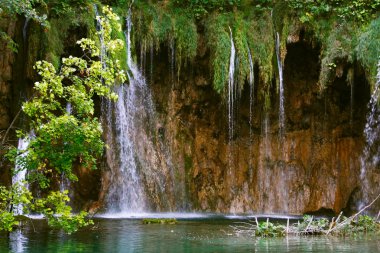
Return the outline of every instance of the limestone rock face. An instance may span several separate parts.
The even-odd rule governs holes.
[[[12,80],[13,66],[15,59],[15,53],[8,47],[8,43],[6,40],[0,39],[0,147],[0,167],[2,167],[2,170],[0,170],[0,182],[2,182],[6,185],[10,185],[10,175],[8,165],[4,161],[3,156],[5,151],[5,147],[7,143],[1,144],[6,131],[10,125],[12,118],[11,108],[12,100]],[[0,15],[0,30],[4,31],[8,34],[10,38],[14,38],[16,32],[16,20],[9,17],[3,16]]]
[[[10,113],[11,95],[12,67],[15,59],[14,53],[8,46],[8,42],[5,40],[0,40],[0,130],[7,129],[11,121],[10,117],[11,117]],[[4,17],[0,17],[0,29],[8,34],[12,38],[14,37],[16,30],[16,21],[9,18]]]
[[[153,56],[153,66],[146,65],[144,69],[154,71],[146,74],[156,111],[157,123],[151,131],[155,135],[151,144],[160,147],[156,159],[164,161],[170,154],[170,164],[166,162],[154,169],[142,169],[142,179],[151,211],[200,211],[230,213],[282,213],[299,214],[323,211],[338,212],[344,208],[350,207],[353,196],[360,186],[360,158],[364,145],[363,131],[370,94],[370,89],[360,68],[355,65],[343,64],[330,86],[321,93],[318,84],[320,65],[320,49],[300,36],[288,40],[284,65],[285,109],[285,131],[283,139],[279,138],[279,99],[276,85],[273,81],[270,109],[264,112],[261,91],[264,85],[260,79],[259,67],[255,66],[255,84],[252,116],[250,121],[250,93],[248,82],[236,100],[235,127],[233,138],[229,140],[227,106],[221,95],[216,93],[212,87],[212,75],[209,52],[201,35],[197,56],[194,61],[181,69],[180,76],[171,72],[167,49],[163,48]],[[22,56],[17,56],[0,40],[0,137],[9,125],[14,113],[14,101],[18,100],[16,83],[20,83],[14,62],[22,62]],[[76,168],[80,181],[71,185],[74,191],[73,202],[78,207],[90,206],[93,201],[92,209],[101,208],[106,197],[106,191],[112,183],[105,165],[103,171],[94,172],[84,168]],[[21,35],[20,26],[15,20],[0,18],[0,28],[12,37]],[[352,88],[346,81],[349,69],[355,69]],[[9,173],[0,172],[0,182],[10,182]],[[142,145],[139,152],[149,154],[150,150]],[[160,184],[156,182],[157,176],[161,180]],[[28,73],[23,66],[22,73]]]
[[[155,103],[164,129],[172,151],[173,161],[186,176],[184,181],[187,199],[192,210],[231,213],[284,213],[299,214],[317,212],[338,212],[350,204],[350,199],[359,186],[360,158],[364,145],[363,130],[370,92],[363,75],[358,70],[352,88],[345,80],[349,66],[343,67],[342,72],[324,92],[320,92],[318,84],[320,63],[319,58],[319,48],[302,39],[298,39],[288,45],[284,65],[285,107],[285,132],[283,143],[279,137],[279,99],[274,86],[271,101],[271,109],[267,112],[263,112],[263,102],[259,92],[263,84],[259,80],[258,67],[255,72],[255,86],[252,124],[249,123],[249,109],[250,99],[248,83],[236,103],[235,130],[233,140],[228,142],[228,128],[227,107],[213,89],[207,53],[199,54],[191,68],[183,69],[174,86],[164,63],[165,53],[155,56],[153,80],[151,86]]]

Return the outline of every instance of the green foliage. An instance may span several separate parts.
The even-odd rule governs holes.
[[[86,211],[78,214],[73,214],[71,207],[66,204],[69,202],[68,192],[50,192],[46,198],[33,199],[32,194],[27,188],[20,183],[17,183],[8,189],[4,186],[0,186],[0,231],[2,230],[10,232],[14,227],[18,226],[22,218],[19,216],[15,216],[14,209],[21,204],[23,208],[23,214],[28,214],[31,212],[37,212],[43,214],[51,226],[55,228],[62,228],[67,233],[71,233],[75,232],[82,227],[93,224],[92,220],[88,220]]]
[[[27,213],[28,211],[28,205],[30,205],[32,200],[32,196],[30,192],[21,184],[18,183],[13,185],[9,190],[4,186],[0,186],[0,230],[8,231],[12,231],[13,228],[18,225],[18,221],[14,215],[14,208],[19,205],[23,205],[23,211]]]
[[[237,82],[239,86],[239,90],[243,89],[245,81],[249,78],[249,70],[250,72],[249,63],[249,55],[248,51],[249,47],[248,38],[248,34],[249,32],[247,23],[241,15],[235,14],[234,21],[232,28],[237,57],[238,61],[237,72]]]
[[[380,54],[380,17],[376,18],[378,19],[373,20],[370,24],[360,36],[357,44],[355,52],[356,52],[357,58],[362,64],[367,71],[367,76],[373,87],[374,87],[376,82],[377,64],[379,60]]]
[[[365,215],[362,215],[358,216],[357,220],[352,220],[348,222],[347,222],[349,218],[345,217],[342,218],[343,222],[347,223],[341,228],[337,231],[335,233],[339,235],[345,236],[356,235],[365,233],[378,232],[380,231],[380,225],[376,220],[375,218]]]
[[[22,0],[24,1],[16,0],[2,0],[0,3],[0,14],[3,12],[8,13],[6,14],[12,15],[16,14],[23,15],[27,18],[31,18],[40,23],[44,25],[47,25],[46,20],[47,16],[39,14],[34,7],[34,5],[39,3],[42,1],[40,0]]]
[[[87,213],[82,211],[78,214],[74,215],[72,212],[72,208],[68,205],[69,199],[68,195],[68,190],[63,192],[52,192],[45,198],[41,199],[37,199],[34,205],[34,210],[44,215],[47,220],[49,225],[54,228],[62,228],[66,233],[70,234],[85,226],[92,225],[94,221],[86,219]]]
[[[295,227],[296,232],[300,234],[311,234],[313,235],[318,234],[322,234],[322,232],[329,228],[330,223],[328,219],[324,218],[315,219],[313,216],[309,215],[304,215],[302,221],[298,223]]]
[[[264,88],[260,92],[265,101],[264,108],[269,110],[270,104],[270,84],[273,77],[274,72],[273,61],[275,54],[275,50],[274,29],[271,21],[271,17],[269,12],[265,12],[260,15],[260,17],[254,18],[249,22],[249,28],[248,39],[252,54],[253,54],[254,61],[258,64],[260,72],[260,78],[264,84]]]
[[[13,230],[14,227],[18,225],[18,221],[16,221],[14,216],[13,213],[5,211],[1,211],[0,214],[0,232],[1,230],[9,232]]]
[[[120,26],[115,26],[119,18],[107,8],[103,8],[106,17],[97,17],[101,23],[103,28],[100,32],[103,36],[107,55],[102,56],[107,67],[105,69],[99,59],[100,51],[93,40],[85,39],[79,40],[78,44],[83,50],[84,54],[83,58],[73,57],[63,58],[61,69],[57,72],[53,65],[44,61],[37,62],[35,67],[42,80],[35,83],[35,97],[23,105],[23,111],[31,118],[31,127],[36,135],[31,141],[25,155],[13,160],[19,163],[23,169],[28,169],[31,180],[38,180],[42,188],[48,187],[50,178],[56,173],[67,175],[70,180],[77,180],[71,171],[74,164],[79,164],[95,168],[96,159],[102,152],[104,144],[101,140],[102,130],[97,118],[93,118],[94,110],[93,96],[97,95],[114,99],[118,97],[110,90],[115,83],[121,83],[125,81],[125,73],[121,70],[119,60],[114,60],[116,56],[123,48],[122,40],[112,40],[111,35],[113,29],[121,30]],[[65,108],[67,103],[71,103],[74,113],[68,116]],[[13,150],[13,154],[20,154]]]
[[[379,9],[380,5],[380,0],[355,0],[351,1],[343,0],[320,0],[316,1],[308,0],[285,0],[291,8],[297,11],[300,15],[300,20],[303,22],[310,22],[318,19],[322,17],[335,16],[342,20],[349,21],[347,20],[355,21],[364,22],[375,16]]]
[[[17,53],[18,51],[18,44],[14,42],[12,38],[6,33],[2,31],[0,31],[0,41],[5,41],[6,44],[8,49],[10,49],[12,52]]]
[[[207,20],[206,35],[208,42],[207,42],[212,54],[211,58],[212,63],[213,75],[213,86],[215,90],[219,93],[224,92],[225,85],[228,79],[231,43],[230,40],[230,35],[228,31],[230,15],[229,17],[227,14],[221,14],[219,15],[213,15]]]
[[[183,9],[171,8],[163,4],[151,4],[145,1],[136,1],[135,6],[136,10],[133,11],[134,33],[135,37],[134,41],[140,44],[142,53],[145,54],[150,47],[154,47],[157,51],[163,43],[169,46],[173,45],[175,46],[177,70],[179,75],[182,64],[192,60],[196,56],[198,39],[197,29],[194,18],[190,15],[183,13]]]
[[[280,237],[285,235],[285,233],[284,226],[280,225],[276,225],[268,221],[264,222],[263,220],[263,222],[259,222],[255,232],[255,236],[260,237]]]
[[[169,224],[171,225],[176,224],[179,222],[174,218],[144,218],[142,221],[143,224]]]
[[[269,222],[269,218],[266,222],[258,222],[256,218],[255,223],[247,222],[240,222],[235,226],[231,226],[237,234],[246,234],[258,237],[279,237],[291,234],[296,235],[327,235],[346,236],[359,235],[357,234],[380,232],[380,223],[376,221],[376,219],[372,217],[364,215],[359,215],[356,220],[352,220],[354,216],[349,218],[343,217],[340,219],[340,223],[336,223],[334,220],[330,221],[325,218],[319,218],[315,219],[313,216],[305,215],[303,219],[294,224],[289,224],[289,219],[286,225],[278,223],[276,224]]]
[[[180,7],[185,8],[192,13],[194,17],[199,18],[203,17],[211,11],[215,10],[222,11],[228,9],[230,9],[235,6],[239,6],[241,2],[241,0],[172,0],[175,5]]]
[[[178,75],[179,75],[183,59],[184,60],[190,60],[196,57],[198,39],[197,28],[193,19],[182,13],[176,13],[173,17],[173,37],[175,38],[176,54]]]
[[[354,49],[357,42],[358,30],[355,26],[355,23],[351,23],[346,25],[342,25],[334,24],[330,31],[326,35],[326,42],[322,44],[322,56],[320,76],[319,81],[322,88],[327,86],[331,81],[333,81],[336,75],[341,75],[341,73],[337,72],[336,67],[342,62],[347,62],[352,63],[354,59]]]
[[[104,55],[96,45],[95,41],[88,39],[81,39],[76,43],[83,49],[83,56],[63,58],[61,67],[58,71],[51,63],[44,61],[37,61],[35,68],[41,78],[34,86],[34,95],[31,100],[23,104],[23,110],[30,120],[30,127],[34,133],[26,150],[21,151],[14,148],[8,153],[8,157],[22,170],[28,170],[28,183],[38,181],[40,188],[49,188],[51,179],[63,174],[70,180],[77,180],[76,175],[71,171],[74,165],[96,168],[96,160],[103,152],[104,144],[101,138],[102,130],[98,119],[94,117],[94,96],[99,96],[117,100],[117,95],[111,90],[114,85],[126,81],[125,73],[121,68],[120,63],[117,59],[117,54],[124,50],[122,41],[118,39],[112,40],[112,30],[116,29],[119,33],[121,28],[116,15],[108,8],[104,6],[103,11],[104,16],[97,17],[103,29],[97,33],[103,37],[105,50]],[[12,207],[20,203],[24,205],[24,214],[31,210],[44,214],[50,226],[62,228],[68,233],[74,232],[80,228],[93,222],[84,220],[87,214],[83,212],[76,215],[72,214],[71,209],[67,204],[69,200],[66,192],[50,192],[46,198],[37,199],[32,203],[31,193],[23,187],[21,192],[14,186],[9,190],[0,187],[1,208],[2,228],[9,231],[16,222],[12,217]],[[73,110],[70,115],[65,110],[67,103],[71,103]],[[20,132],[19,137],[27,135]]]

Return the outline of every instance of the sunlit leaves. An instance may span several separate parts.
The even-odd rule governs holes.
[[[98,58],[100,51],[93,40],[83,39],[78,42],[84,53],[83,57],[73,57],[63,58],[61,69],[57,72],[53,65],[45,61],[36,62],[35,69],[41,77],[40,81],[35,83],[35,96],[23,105],[23,110],[31,118],[31,127],[35,133],[35,137],[30,142],[26,156],[18,159],[22,166],[29,171],[29,180],[39,181],[42,188],[48,187],[50,179],[55,173],[66,175],[71,180],[78,180],[72,172],[73,164],[95,168],[96,158],[101,155],[104,145],[101,139],[102,130],[97,118],[94,118],[94,96],[101,96],[113,99],[118,98],[111,89],[115,84],[126,81],[126,77],[117,60],[113,60],[112,55],[122,48],[123,44],[118,40],[112,40],[111,35],[118,18],[109,8],[105,7],[103,11],[106,17],[97,17],[103,28],[100,32],[104,40],[104,54],[101,59]],[[72,111],[70,116],[66,111],[67,102],[71,104]],[[121,29],[119,25],[115,29]]]
[[[94,169],[96,168],[97,158],[101,156],[104,146],[101,136],[102,129],[98,119],[94,115],[94,96],[117,99],[117,95],[113,91],[113,85],[126,82],[126,75],[115,55],[124,48],[122,41],[112,39],[112,29],[121,30],[117,17],[110,8],[104,6],[103,11],[104,16],[97,17],[103,29],[99,33],[102,37],[104,42],[102,50],[98,48],[95,42],[89,39],[83,39],[77,42],[84,52],[80,57],[73,57],[63,58],[59,71],[48,61],[38,61],[34,68],[41,78],[34,86],[34,95],[30,100],[23,104],[23,110],[30,120],[30,129],[33,129],[34,135],[25,151],[20,151],[15,148],[9,152],[8,156],[22,170],[28,170],[27,177],[28,183],[36,183],[42,189],[49,189],[52,182],[63,175],[71,181],[78,180],[73,168],[78,166]],[[71,207],[67,205],[69,199],[66,192],[50,192],[46,198],[35,199],[32,203],[32,195],[25,187],[20,191],[16,192],[17,188],[13,187],[9,191],[5,188],[0,188],[0,228],[10,231],[16,223],[12,212],[12,207],[20,203],[26,208],[25,213],[31,210],[44,214],[50,225],[54,227],[62,228],[68,233],[74,232],[82,227],[93,223],[85,219],[87,213],[83,212],[76,215],[72,214]],[[69,102],[72,108],[70,112],[66,111],[66,107]],[[25,133],[19,133],[19,137],[25,136]],[[2,207],[1,203],[5,203]]]

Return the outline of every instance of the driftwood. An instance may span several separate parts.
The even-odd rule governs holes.
[[[372,202],[363,208],[358,212],[350,217],[344,221],[338,224],[327,233],[328,234],[343,227],[343,226],[348,224],[357,217],[363,212],[371,206],[380,198],[380,193]]]
[[[277,225],[273,231],[265,231],[268,233],[261,235],[263,227],[259,228],[260,224],[257,217],[254,217],[254,221],[243,222],[239,222],[231,226],[236,234],[246,234],[256,236],[270,236],[299,235],[324,235],[322,234],[329,235],[334,233],[338,233],[340,229],[345,228],[345,225],[349,224],[366,210],[370,207],[380,198],[380,193],[373,201],[353,215],[346,219],[340,222],[344,212],[340,212],[337,218],[333,217],[331,221],[324,226],[312,222],[317,220],[311,215],[310,220],[304,220],[304,223],[301,224],[299,221],[293,225],[289,224],[290,222],[288,217],[286,226],[282,225]],[[267,218],[265,223],[266,225],[266,229],[271,229],[270,226],[269,218]],[[380,216],[380,210],[377,217],[372,220],[377,223]],[[324,227],[328,225],[328,230]]]

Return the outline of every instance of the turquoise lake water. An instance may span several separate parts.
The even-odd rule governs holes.
[[[84,252],[103,252],[107,253],[132,252],[176,252],[180,253],[195,252],[366,252],[371,253],[380,251],[380,235],[370,235],[346,238],[321,236],[307,237],[261,238],[236,235],[231,227],[239,221],[235,219],[205,218],[179,219],[178,224],[170,225],[152,224],[148,225],[142,224],[141,219],[96,219],[94,227],[85,229],[71,235],[67,235],[59,231],[48,229],[44,221],[38,220],[29,223],[21,230],[17,230],[8,235],[0,232],[0,252],[30,253],[55,252],[59,253]]]

